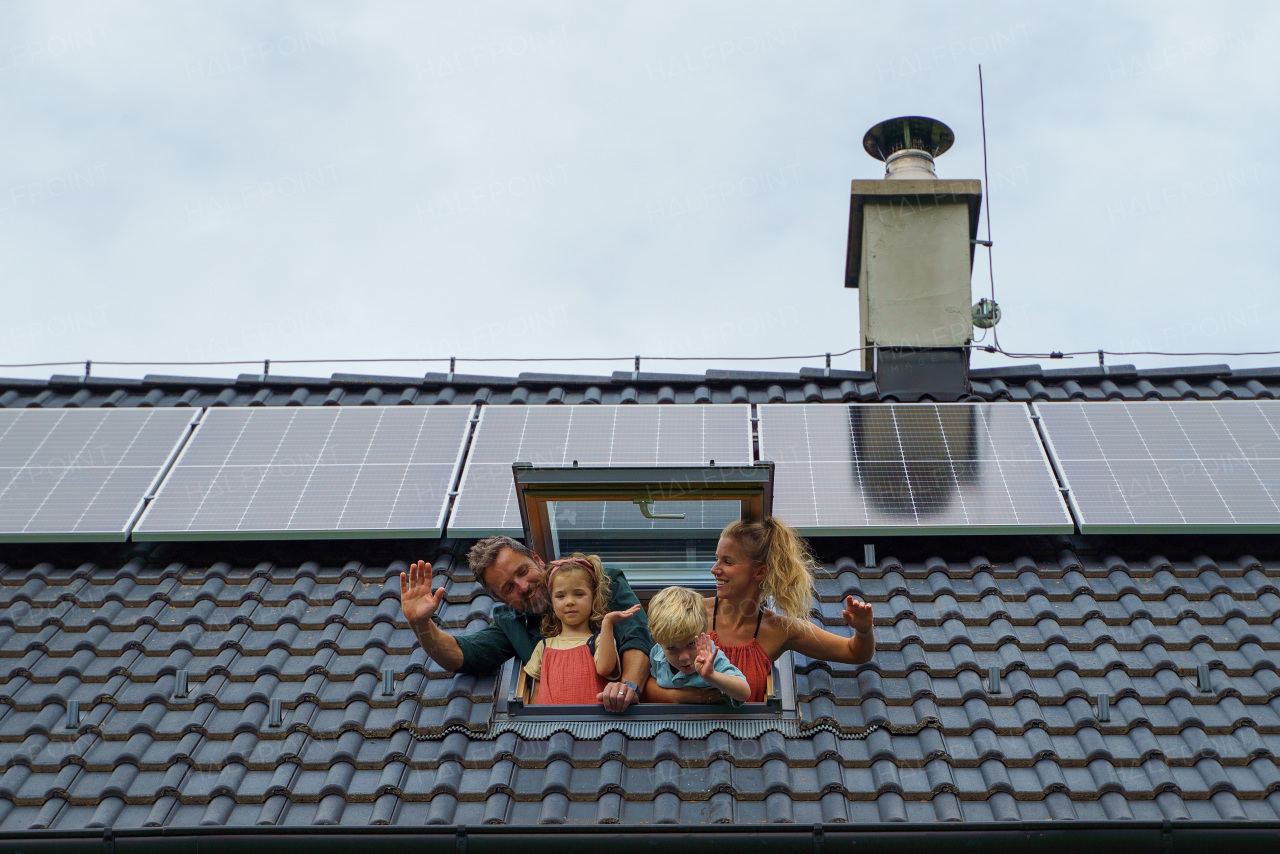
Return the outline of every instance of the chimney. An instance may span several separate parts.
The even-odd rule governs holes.
[[[928,396],[935,400],[956,400],[969,393],[967,346],[972,338],[971,275],[982,190],[980,180],[938,180],[934,160],[952,146],[955,134],[943,123],[926,117],[900,117],[877,124],[864,136],[863,145],[868,154],[885,163],[884,180],[853,180],[852,187],[845,287],[859,288],[860,332],[864,370],[874,371],[880,394],[909,402]]]

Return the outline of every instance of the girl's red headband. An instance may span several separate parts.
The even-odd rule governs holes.
[[[582,558],[566,558],[553,561],[547,564],[548,569],[546,577],[548,588],[550,588],[552,580],[556,572],[563,568],[577,568],[585,570],[591,578],[593,585],[598,585],[599,581],[595,568],[591,562]]]

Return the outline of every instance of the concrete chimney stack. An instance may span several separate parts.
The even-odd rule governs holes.
[[[968,347],[972,337],[972,303],[970,281],[981,200],[981,183],[976,180],[939,181],[934,159],[952,146],[955,136],[945,124],[925,117],[901,117],[877,124],[863,138],[866,153],[886,163],[884,180],[853,180],[845,286],[859,289],[860,331],[864,369],[874,371],[881,394],[903,400],[955,400],[968,393]]]

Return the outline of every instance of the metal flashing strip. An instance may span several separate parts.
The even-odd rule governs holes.
[[[557,733],[567,733],[576,739],[598,740],[615,731],[633,739],[653,739],[663,732],[671,732],[683,739],[705,739],[718,730],[738,739],[756,739],[769,732],[776,732],[788,739],[808,739],[820,732],[827,732],[842,740],[862,740],[885,725],[875,724],[854,733],[825,723],[806,725],[803,721],[792,719],[750,719],[736,720],[728,718],[715,720],[629,720],[622,718],[615,720],[542,721],[512,720],[495,722],[483,733],[460,726],[448,727],[437,733],[414,733],[417,741],[439,741],[454,733],[461,733],[475,741],[491,741],[506,733],[512,733],[529,740],[547,740]],[[934,725],[926,723],[920,729]]]
[[[413,851],[428,854],[464,854],[473,847],[489,854],[590,851],[671,851],[714,852],[740,850],[816,854],[827,850],[948,851],[956,850],[1075,852],[1083,849],[1192,852],[1273,851],[1280,822],[1272,819],[1145,820],[1117,817],[1103,820],[962,821],[907,821],[798,823],[789,821],[766,824],[729,821],[703,824],[507,824],[503,823],[426,825],[172,826],[12,830],[0,831],[0,847],[47,851],[110,851],[116,848],[165,854],[236,851],[291,852],[306,849],[329,851]]]

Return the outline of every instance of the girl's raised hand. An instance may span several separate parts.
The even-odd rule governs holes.
[[[856,600],[850,594],[846,599],[842,616],[847,625],[853,630],[864,634],[871,631],[873,627],[873,619],[872,606],[868,603]]]
[[[602,622],[610,625],[633,616],[641,610],[641,605],[638,603],[623,611],[613,611],[606,614],[603,618]]]
[[[695,647],[697,654],[694,665],[696,671],[702,678],[707,679],[714,671],[714,662],[716,655],[716,645],[705,631],[697,638]]]

